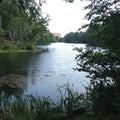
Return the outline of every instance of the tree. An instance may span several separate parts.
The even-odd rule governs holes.
[[[118,32],[120,29],[118,26],[120,26],[120,7],[119,3],[120,4],[119,0],[90,0],[90,4],[89,5],[85,7],[85,9],[89,9],[90,10],[86,16],[86,19],[90,20],[89,28],[93,28],[94,34],[95,38],[96,36],[96,41],[99,46],[106,47],[108,48],[109,46],[109,49],[115,47],[113,48],[119,49],[119,46],[118,46],[120,42],[120,36]],[[113,43],[114,41],[114,45]]]
[[[107,17],[111,16],[116,13],[119,13],[120,9],[119,2],[119,0],[111,0],[113,1],[109,0],[89,0],[90,2],[90,4],[89,5],[85,7],[85,9],[89,9],[89,11],[86,15],[86,19],[90,20],[90,25],[99,24],[103,23],[107,18]]]
[[[86,19],[90,20],[90,24],[84,26],[84,27],[88,26],[89,27],[88,29],[93,37],[94,37],[94,40],[93,45],[96,45],[100,48],[96,48],[97,50],[97,52],[94,48],[88,47],[86,51],[83,52],[81,49],[75,49],[80,53],[77,57],[78,63],[79,68],[78,66],[77,70],[80,71],[84,71],[89,73],[89,77],[93,80],[101,79],[102,80],[107,81],[107,79],[112,80],[116,84],[120,86],[120,78],[119,74],[120,70],[120,33],[119,35],[120,27],[120,4],[119,0],[89,0],[90,2],[90,4],[89,5],[85,7],[85,9],[89,9],[89,11],[86,16]]]
[[[1,26],[2,22],[1,15],[0,18],[0,37],[4,35],[4,31]]]
[[[70,43],[77,43],[79,41],[75,38],[77,37],[76,33],[72,32],[69,33],[64,36],[64,41]]]
[[[39,41],[40,36],[46,32],[47,32],[48,18],[49,17],[45,17],[45,19],[42,15],[41,8],[44,1],[45,0],[39,0],[39,4],[34,0],[1,0],[0,2],[0,6],[1,26],[1,30],[3,30],[5,34],[3,37],[8,40],[13,42],[14,43],[20,43],[24,46],[21,48],[26,49],[27,49],[31,46],[35,46],[35,45],[38,39]],[[28,45],[29,47],[27,47]]]
[[[88,29],[84,32],[71,32],[65,35],[63,39],[64,42],[71,43],[82,43],[91,44],[94,40],[94,38],[91,34],[92,29],[88,28],[90,29]]]
[[[78,54],[76,58],[77,60],[77,66],[76,70],[81,71],[87,72],[91,82],[90,82],[91,87],[89,89],[90,100],[92,101],[92,106],[95,112],[101,113],[102,115],[111,113],[118,114],[120,109],[120,102],[115,100],[120,98],[120,33],[119,35],[120,27],[120,4],[119,0],[89,0],[90,4],[89,5],[85,7],[85,9],[89,9],[89,11],[86,16],[86,17],[90,22],[90,24],[82,26],[85,27],[87,26],[90,33],[94,39],[95,40],[91,40],[92,46],[88,46],[86,50],[84,50],[76,48],[78,52]]]

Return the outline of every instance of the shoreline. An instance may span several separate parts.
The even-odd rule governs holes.
[[[28,50],[20,49],[22,50],[17,49],[19,50],[12,49],[4,50],[0,50],[0,54],[5,53],[22,53],[35,52],[40,52],[40,53],[48,51],[48,49],[46,48],[37,48],[33,50]]]

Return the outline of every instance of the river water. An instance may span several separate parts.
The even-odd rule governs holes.
[[[86,83],[88,82],[86,77],[85,76],[86,74],[82,72],[78,72],[72,69],[75,68],[77,66],[76,63],[75,57],[77,53],[73,50],[75,47],[79,47],[85,48],[85,44],[77,44],[59,43],[53,43],[49,45],[37,46],[39,47],[48,48],[48,50],[47,52],[39,53],[21,53],[5,54],[0,54],[0,75],[1,77],[15,75],[23,75],[27,77],[21,82],[25,83],[24,85],[22,94],[29,94],[42,96],[46,97],[50,96],[52,99],[56,99],[59,95],[58,90],[59,87],[57,86],[63,86],[68,83],[72,85],[73,85],[73,89],[77,91],[84,92],[84,85],[88,84]],[[7,89],[2,89],[3,91]]]

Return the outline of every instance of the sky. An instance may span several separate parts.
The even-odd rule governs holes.
[[[83,8],[87,3],[86,1],[82,2],[80,0],[76,0],[72,3],[66,3],[65,1],[61,0],[46,0],[46,2],[47,3],[43,4],[42,8],[42,12],[45,14],[49,14],[50,18],[49,25],[48,27],[51,32],[54,33],[54,32],[61,33],[62,37],[66,34],[70,32],[74,32],[78,31],[78,30],[81,26],[87,22],[88,21],[84,19],[84,18],[87,12]]]

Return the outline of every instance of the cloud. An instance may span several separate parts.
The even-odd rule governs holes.
[[[70,31],[74,32],[82,25],[86,22],[84,19],[86,12],[83,8],[87,3],[86,1],[84,2],[79,1],[81,0],[75,0],[75,2],[71,3],[66,3],[65,1],[59,0],[47,0],[47,3],[43,5],[42,11],[45,13],[48,13],[50,16],[51,22],[50,20],[49,27],[50,31],[53,32],[58,32],[62,34],[63,37],[66,33],[72,32]]]

